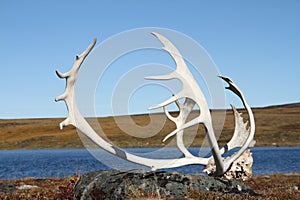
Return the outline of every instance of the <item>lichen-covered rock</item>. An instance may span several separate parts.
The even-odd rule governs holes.
[[[11,184],[0,184],[0,193],[13,193],[16,189],[15,185]]]
[[[250,179],[252,176],[252,172],[253,158],[250,149],[247,149],[237,160],[233,162],[230,168],[223,176],[223,178],[225,178],[229,180],[233,179],[238,180],[242,180],[244,181]],[[207,174],[211,174],[215,173],[216,169],[216,167],[213,159],[210,159],[209,163],[206,166],[204,170]]]
[[[225,180],[218,178],[201,175],[196,175],[166,172],[150,172],[141,170],[123,171],[114,170],[110,171],[100,171],[92,172],[82,175],[74,187],[74,199],[116,199],[149,197],[164,198],[173,197],[177,199],[186,197],[190,193],[199,192],[216,192],[220,194],[230,193],[235,194],[244,194],[246,193],[255,194],[251,188],[235,181]]]

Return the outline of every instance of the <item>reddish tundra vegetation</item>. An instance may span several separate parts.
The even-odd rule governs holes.
[[[71,176],[73,177],[59,178],[45,178],[41,179],[27,178],[16,180],[10,180],[0,181],[0,199],[14,199],[18,200],[45,199],[51,199],[60,200],[73,199],[73,189],[79,176]],[[234,199],[238,200],[249,199],[280,199],[284,200],[289,199],[300,199],[300,173],[295,173],[291,174],[284,174],[262,175],[256,175],[251,179],[242,183],[251,187],[259,196],[251,196],[247,194],[241,196],[237,196],[226,194],[221,195],[217,193],[210,192],[204,193],[199,193],[191,192],[186,195],[187,199]],[[147,195],[149,196],[128,196],[128,199],[164,199],[163,197],[159,197],[152,194]],[[38,186],[28,189],[22,189],[22,186]]]

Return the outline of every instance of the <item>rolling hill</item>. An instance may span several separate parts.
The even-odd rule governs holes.
[[[49,148],[80,148],[84,147],[81,139],[83,136],[77,133],[76,129],[72,126],[66,127],[62,130],[59,130],[58,125],[63,119],[55,118],[46,118],[44,119],[5,119],[0,120],[0,149],[26,149]],[[253,108],[256,122],[256,132],[255,134],[256,146],[300,146],[300,103],[293,104],[280,105],[261,108]],[[124,148],[127,147],[160,147],[168,144],[175,145],[175,141],[170,140],[165,145],[161,142],[163,138],[175,128],[175,124],[167,119],[162,130],[153,136],[141,138],[140,133],[132,133],[139,137],[135,137],[127,134],[118,127],[114,119],[121,120],[127,116],[112,117],[97,118],[97,121],[103,130],[107,139],[116,146]],[[223,129],[218,141],[220,146],[225,144],[231,138],[234,127],[234,120],[232,110],[227,110],[225,123]],[[184,137],[186,145],[198,146],[202,145],[204,137],[204,127],[199,125],[196,136],[195,131],[187,129]],[[130,118],[139,126],[146,126],[150,121],[149,115],[135,115]],[[219,114],[223,111],[217,110],[212,111],[213,120],[218,121]],[[163,114],[157,114],[153,117],[164,117]],[[246,121],[248,114],[242,114]],[[194,111],[190,116],[194,116],[198,113]],[[128,124],[124,123],[123,126],[129,128]],[[216,132],[222,130],[216,127]],[[244,113],[244,109],[238,111]],[[178,113],[172,113],[173,116]]]

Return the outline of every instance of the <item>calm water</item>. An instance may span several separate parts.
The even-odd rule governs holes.
[[[0,151],[0,179],[12,179],[26,177],[62,177],[77,174],[81,174],[90,171],[112,169],[109,166],[120,169],[125,168],[127,169],[140,168],[139,166],[126,163],[100,150],[94,152],[103,163],[100,162],[90,154],[90,152],[85,149],[58,149],[56,150],[4,150]],[[253,169],[253,174],[287,173],[290,172],[300,172],[300,147],[259,147],[257,148],[252,148],[254,160]],[[186,173],[201,173],[204,167],[197,165],[192,165],[170,170]],[[147,152],[154,152],[158,150],[154,148],[147,148],[143,149],[126,149],[128,151],[145,156]],[[194,153],[192,154],[197,154],[198,149],[194,148],[190,150]],[[168,153],[158,151],[160,157],[165,155]],[[166,151],[174,152],[174,148]]]

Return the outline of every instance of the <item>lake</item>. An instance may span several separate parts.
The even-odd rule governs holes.
[[[26,177],[34,177],[38,178],[49,177],[62,177],[81,174],[89,171],[113,169],[129,169],[144,168],[141,166],[132,164],[110,155],[102,150],[90,150],[90,152],[85,149],[46,149],[42,150],[0,150],[0,180],[21,178]],[[251,148],[254,160],[253,169],[253,174],[289,173],[294,172],[300,172],[300,147],[254,147],[256,148]],[[135,149],[126,149],[126,151],[147,157],[168,157],[167,155],[178,154],[177,150],[170,148],[162,152],[155,148],[137,148]],[[192,174],[202,173],[203,166],[197,165],[192,165],[166,170],[167,171],[176,171],[184,173],[194,173]],[[199,154],[199,148],[191,148],[190,151],[194,154]],[[93,156],[94,154],[98,159],[98,160]],[[99,159],[103,162],[98,161]]]

